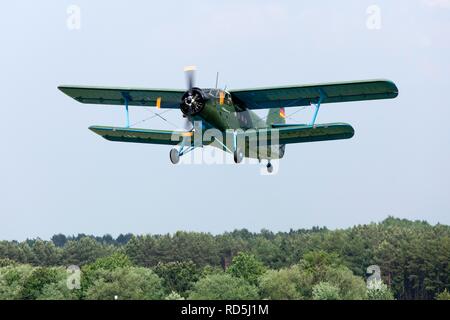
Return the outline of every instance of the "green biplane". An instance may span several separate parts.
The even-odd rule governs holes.
[[[126,127],[91,126],[89,129],[108,140],[113,141],[170,145],[175,146],[170,152],[170,159],[173,164],[179,163],[180,157],[196,148],[211,145],[233,154],[235,163],[240,163],[244,157],[268,160],[267,170],[272,173],[271,159],[280,159],[284,156],[286,144],[344,139],[353,138],[354,130],[350,124],[342,123],[315,124],[321,104],[330,103],[385,99],[391,99],[398,96],[398,89],[393,82],[385,80],[374,80],[263,88],[236,90],[205,89],[194,86],[194,67],[185,68],[188,85],[187,90],[151,89],[100,87],[74,86],[58,86],[61,91],[81,103],[89,104],[120,105],[126,107]],[[162,130],[131,128],[129,122],[129,106],[154,107],[161,109],[180,109],[184,117],[191,128],[183,130]],[[307,124],[286,124],[285,108],[305,106],[315,105],[315,111],[311,122]],[[208,130],[213,130],[223,135],[216,134],[197,142],[195,136]],[[262,119],[253,110],[269,109],[267,117]],[[222,137],[227,137],[225,143]]]

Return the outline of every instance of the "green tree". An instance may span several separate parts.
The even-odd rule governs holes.
[[[394,300],[394,297],[392,293],[389,289],[387,285],[385,284],[380,280],[371,280],[368,285],[367,292],[367,298],[370,300]]]
[[[13,265],[9,266],[0,268],[0,300],[16,300],[22,298],[22,292],[24,284],[33,272],[33,267],[29,265]]]
[[[295,300],[304,299],[299,288],[304,280],[300,271],[296,266],[287,269],[273,270],[269,270],[259,278],[259,286],[261,297],[265,299],[280,300]]]
[[[124,245],[128,243],[128,241],[132,239],[133,235],[130,233],[126,233],[128,234],[121,234],[117,237],[116,242],[120,245]]]
[[[178,261],[185,262],[191,261],[200,267],[207,265],[217,265],[220,263],[220,259],[214,237],[208,233],[184,232],[176,232],[171,239],[170,252],[168,262],[174,262]]]
[[[305,254],[299,264],[300,268],[304,271],[313,275],[314,277],[314,282],[318,283],[319,282],[324,280],[328,271],[332,268],[342,265],[342,261],[337,254],[333,253],[328,253],[324,251],[321,250],[317,251],[312,251]]]
[[[1,268],[9,266],[14,266],[18,264],[15,261],[8,258],[0,258],[0,268]]]
[[[53,284],[58,282],[58,272],[55,268],[39,267],[34,269],[30,276],[24,281],[23,286],[20,293],[21,299],[28,300],[33,300],[38,298],[42,293],[44,288],[48,285]]]
[[[339,288],[332,284],[327,282],[320,282],[314,286],[312,290],[313,294],[312,298],[315,300],[340,300],[341,298],[339,292]]]
[[[132,262],[130,260],[126,255],[122,253],[117,252],[105,257],[99,258],[95,261],[82,267],[82,274],[81,281],[82,293],[86,292],[91,285],[96,281],[100,271],[112,271],[121,268],[128,268],[132,266]]]
[[[237,253],[248,249],[248,244],[247,240],[242,238],[242,234],[234,232],[232,233],[225,233],[222,235],[218,235],[215,240],[216,241],[218,253],[220,257],[220,264],[223,269],[227,269],[231,263],[232,259]]]
[[[177,232],[173,235],[153,236],[149,235],[134,237],[129,241],[125,247],[126,253],[136,265],[148,267],[153,267],[160,263],[175,262],[179,261],[183,262],[192,261],[197,265],[201,267],[208,265],[219,265],[220,259],[213,236],[205,233],[183,232]]]
[[[256,287],[250,284],[244,279],[235,277],[229,274],[224,273],[222,274],[215,274],[207,276],[199,280],[195,285],[189,296],[189,299],[194,300],[247,300],[258,299],[258,291]]]
[[[126,255],[130,258],[135,265],[146,267],[150,267],[155,265],[158,263],[155,261],[156,249],[156,240],[152,237],[148,235],[143,236],[133,236],[128,242],[125,247],[125,251]]]
[[[122,268],[131,267],[132,263],[128,256],[124,254],[119,252],[116,252],[111,255],[104,257],[99,258],[92,263],[85,267],[94,270],[102,269],[109,270],[113,270],[117,268]]]
[[[67,283],[69,273],[68,275],[67,269],[60,267],[52,269],[55,271],[55,277],[52,282],[44,284],[42,288],[36,296],[36,300],[75,300],[79,298],[79,290],[75,289],[70,289]]]
[[[215,266],[207,265],[202,269],[200,276],[201,277],[205,277],[209,275],[216,274],[221,274],[223,273],[223,269],[219,266]]]
[[[93,239],[89,237],[84,237],[79,240],[72,240],[67,242],[63,249],[63,260],[65,265],[75,265],[82,266],[86,264],[94,262],[96,259],[110,255],[114,252],[114,248],[111,246],[106,246],[99,243]]]
[[[241,252],[234,257],[231,264],[227,270],[227,274],[228,273],[236,277],[243,278],[251,284],[255,285],[258,283],[258,279],[266,270],[263,264],[252,255],[242,252]]]
[[[19,257],[18,251],[18,247],[16,243],[14,243],[7,241],[0,241],[0,258],[14,261],[18,261],[18,255]]]
[[[129,267],[125,268],[119,268],[112,270],[106,270],[102,269],[96,270],[96,279],[92,285],[86,290],[85,299],[92,300],[114,300],[116,296],[120,300],[158,300],[163,299],[165,295],[161,279],[152,271],[150,269],[138,267]]]
[[[167,300],[184,300],[186,299],[179,294],[179,293],[172,291],[171,293],[167,295],[164,299]]]
[[[65,245],[67,241],[67,237],[65,235],[61,234],[57,234],[52,236],[51,240],[54,244],[56,246],[61,248]]]
[[[436,300],[450,300],[450,293],[446,288],[445,290],[438,294],[437,293]]]
[[[41,291],[36,298],[38,300],[78,300],[79,296],[76,290],[71,290],[67,287],[65,279],[57,281],[59,282],[49,284],[44,286]]]
[[[366,298],[366,286],[363,279],[354,275],[353,272],[344,265],[342,259],[334,253],[329,253],[321,251],[306,253],[298,266],[302,274],[302,278],[307,279],[303,288],[303,296],[309,298],[313,298],[313,286],[322,282],[333,285],[334,287],[338,288],[339,296],[340,298],[348,300],[360,300]]]
[[[61,261],[61,253],[60,249],[55,246],[53,242],[43,241],[39,239],[35,241],[30,247],[33,254],[33,264],[41,266],[55,266],[60,265]]]
[[[9,242],[7,241],[0,241],[0,258],[6,258],[22,264],[36,264],[36,259],[33,252],[30,247],[30,245],[26,242],[17,243],[16,241]]]
[[[267,267],[277,269],[283,267],[286,263],[286,257],[281,250],[278,237],[277,239],[274,234],[266,230],[262,230],[260,235],[256,236],[254,240],[250,242],[251,249],[250,249],[257,259],[264,263]]]
[[[366,299],[366,284],[362,278],[354,275],[352,271],[345,266],[342,265],[337,267],[329,268],[325,274],[325,276],[323,280],[339,288],[339,295],[342,299],[347,300],[361,300]]]
[[[182,294],[191,289],[194,283],[199,279],[200,275],[200,271],[196,265],[191,261],[186,262],[178,262],[160,263],[153,269],[156,274],[163,280],[164,287],[170,292],[174,291]]]

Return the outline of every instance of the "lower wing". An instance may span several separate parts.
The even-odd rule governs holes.
[[[330,123],[311,126],[309,125],[288,125],[278,126],[274,128],[268,129],[249,130],[240,134],[237,139],[244,139],[249,143],[254,143],[270,145],[278,145],[311,142],[334,140],[351,139],[354,135],[354,130],[351,125],[344,123]]]
[[[172,145],[178,145],[183,139],[191,143],[192,139],[184,139],[186,138],[190,138],[194,133],[190,131],[177,131],[163,130],[141,129],[121,128],[117,127],[95,126],[91,126],[89,129],[97,134],[110,141],[141,143],[153,144]]]
[[[248,130],[237,134],[237,139],[249,143],[257,143],[257,145],[277,145],[333,140],[350,139],[354,134],[354,130],[351,125],[343,123],[331,123],[312,126],[306,125],[288,125],[267,129]],[[177,145],[183,141],[193,145],[193,131],[174,131],[166,130],[138,129],[102,126],[91,126],[89,129],[106,139],[112,141],[169,145]],[[202,141],[199,145],[210,144],[211,141],[206,142]]]

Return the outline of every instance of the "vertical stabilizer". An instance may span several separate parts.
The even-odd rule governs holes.
[[[286,119],[285,110],[284,108],[272,108],[274,109],[269,109],[269,111],[266,122],[269,126],[273,124],[282,124],[286,123]]]

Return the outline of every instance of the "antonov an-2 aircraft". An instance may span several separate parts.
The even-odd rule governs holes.
[[[189,67],[185,69],[187,75],[188,90],[122,88],[75,86],[58,86],[61,91],[79,102],[87,104],[124,105],[128,124],[124,127],[92,126],[88,129],[111,141],[172,145],[177,146],[170,151],[170,161],[175,164],[179,162],[180,157],[196,148],[211,145],[233,154],[235,163],[240,163],[244,157],[268,160],[267,169],[269,173],[273,170],[271,159],[280,159],[285,155],[285,144],[345,139],[353,138],[354,130],[350,124],[342,123],[315,124],[321,104],[332,103],[396,98],[399,91],[393,82],[385,80],[374,80],[262,88],[234,90],[210,89],[202,89],[194,86],[194,67]],[[129,106],[150,107],[174,109],[180,109],[185,119],[191,123],[201,121],[201,126],[194,126],[190,129],[175,131],[131,128],[129,124]],[[313,118],[309,124],[286,124],[285,108],[305,106],[315,105]],[[212,129],[223,134],[225,138],[214,137],[205,141],[196,142],[194,137],[198,130],[202,131]],[[252,110],[269,109],[267,117],[262,119]]]

